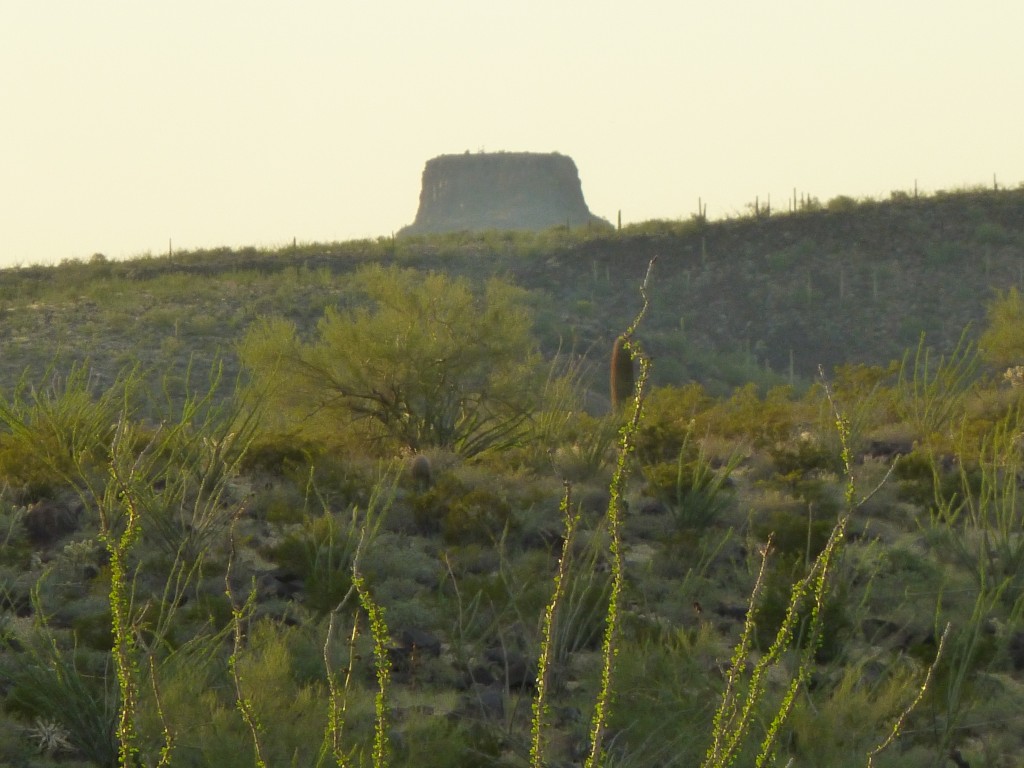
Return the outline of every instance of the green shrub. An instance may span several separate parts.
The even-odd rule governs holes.
[[[766,650],[775,639],[788,611],[792,595],[793,585],[803,571],[802,559],[797,561],[800,565],[793,567],[794,558],[778,556],[774,566],[767,573],[760,603],[755,607],[754,620],[756,629],[755,642],[760,649]],[[837,659],[842,652],[852,626],[849,614],[847,587],[842,581],[827,591],[820,618],[822,626],[819,644],[815,651],[815,662],[822,664],[827,664]],[[813,602],[813,596],[805,593],[797,607],[797,621],[795,631],[796,647],[804,647],[808,640]],[[828,533],[834,525],[828,524]]]
[[[893,476],[899,483],[897,491],[898,498],[914,505],[922,510],[935,511],[942,500],[962,499],[965,489],[976,496],[981,486],[981,474],[978,467],[944,466],[944,461],[928,454],[924,449],[915,449],[910,453],[899,457],[894,465]]]
[[[712,523],[731,507],[733,498],[731,475],[740,462],[740,455],[736,450],[721,466],[715,467],[705,452],[703,442],[693,441],[688,433],[680,449],[677,459],[674,463],[666,462],[642,467],[642,473],[646,482],[644,492],[667,505],[679,529],[702,528]]]
[[[752,524],[752,532],[759,541],[766,541],[771,537],[773,550],[777,552],[789,562],[808,562],[816,557],[823,549],[835,524],[834,515],[819,516],[816,510],[810,509],[805,505],[795,504],[787,508],[774,509]]]
[[[97,392],[91,372],[83,366],[73,366],[65,376],[59,376],[51,370],[49,385],[34,387],[24,378],[9,396],[0,396],[0,476],[25,502],[53,494],[59,488],[69,486],[84,474],[103,475],[116,422],[128,396],[138,382],[134,371],[124,374],[105,390]]]
[[[360,530],[355,515],[327,514],[307,520],[288,533],[282,541],[267,548],[265,554],[282,569],[296,576],[303,581],[305,602],[310,609],[322,615],[330,612],[343,600],[352,585],[351,565],[359,540]]]
[[[645,415],[636,435],[636,452],[642,463],[651,464],[667,461],[674,462],[695,430],[705,431],[706,420],[701,417],[714,403],[700,384],[692,384],[684,387],[665,386],[654,389],[645,401]]]
[[[611,764],[636,765],[683,767],[700,765],[706,746],[704,738],[719,691],[714,679],[702,671],[702,655],[714,655],[719,651],[711,644],[702,647],[702,639],[692,642],[681,633],[653,642],[624,642],[620,652],[617,673],[617,699],[610,718],[610,728],[619,735],[609,748]]]
[[[289,474],[297,468],[307,468],[319,452],[312,443],[299,436],[291,434],[264,434],[256,436],[239,465],[239,471],[246,473],[261,473],[281,477]]]
[[[261,519],[278,526],[301,523],[306,517],[307,513],[304,496],[301,491],[289,484],[272,487],[257,495],[253,502],[248,506],[248,513],[257,519]]]
[[[598,418],[583,412],[575,412],[566,428],[562,444],[546,457],[548,463],[552,463],[561,477],[573,481],[590,479],[607,469],[611,462],[614,452],[614,447],[618,434],[619,425],[613,417]]]
[[[241,358],[281,418],[294,418],[294,423],[349,425],[369,439],[382,439],[413,451],[439,446],[467,457],[516,443],[539,400],[544,371],[531,334],[531,320],[522,290],[495,278],[488,282],[483,296],[476,295],[467,281],[436,273],[423,274],[414,270],[368,266],[357,271],[346,285],[349,307],[327,310],[312,341],[303,341],[294,325],[278,317],[252,328],[241,347]]]
[[[774,445],[768,450],[776,469],[777,474],[789,481],[820,471],[835,472],[841,470],[841,461],[839,455],[829,446],[824,445],[812,439],[799,439]]]
[[[771,388],[763,398],[759,393],[757,385],[751,383],[735,390],[729,399],[717,404],[709,416],[711,430],[727,437],[739,437],[749,440],[753,448],[766,448],[786,442],[793,435],[798,419],[797,407],[792,400],[792,388],[788,386],[779,386]]]
[[[59,650],[54,642],[40,652],[32,651],[24,654],[14,666],[5,665],[0,672],[8,689],[4,708],[28,720],[59,725],[73,749],[97,766],[113,766],[117,764],[118,744],[115,736],[116,704],[116,683],[108,669],[83,671],[84,662],[76,653]]]
[[[451,473],[443,473],[437,479],[433,486],[413,499],[413,517],[418,530],[423,533],[439,533],[444,541],[449,544],[494,543],[507,531],[517,528],[519,524],[512,513],[512,508],[508,500],[502,493],[487,487],[469,487]]]

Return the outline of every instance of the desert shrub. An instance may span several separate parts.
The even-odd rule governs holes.
[[[231,603],[221,591],[214,593],[202,589],[179,610],[179,624],[172,628],[172,635],[179,627],[192,626],[204,626],[215,632],[222,632],[229,628],[233,619]]]
[[[610,764],[655,765],[677,768],[701,764],[706,746],[705,737],[719,691],[715,679],[702,672],[703,658],[715,656],[719,651],[704,633],[692,638],[682,631],[654,642],[623,642],[617,669],[617,700],[610,719],[610,729],[615,735],[609,746]]]
[[[1024,299],[1016,287],[1011,287],[1005,291],[999,291],[986,307],[987,325],[979,341],[979,350],[985,361],[997,367],[1004,368],[1024,364]]]
[[[592,478],[608,468],[612,458],[619,427],[617,421],[612,417],[595,417],[583,412],[575,412],[567,426],[561,444],[548,457],[561,477],[573,481],[578,481]]]
[[[666,504],[678,527],[682,529],[703,527],[713,522],[733,504],[731,475],[740,462],[740,453],[734,452],[721,466],[715,467],[705,453],[703,441],[692,440],[689,433],[681,446],[676,462],[663,462],[642,467],[642,473],[646,482],[644,492]]]
[[[413,519],[418,531],[426,535],[438,533],[441,529],[442,520],[447,513],[449,504],[458,499],[468,491],[466,484],[461,481],[451,472],[439,475],[432,486],[414,497],[412,502],[413,510]]]
[[[253,738],[242,720],[222,656],[207,641],[180,652],[163,661],[158,670],[159,706],[150,694],[145,700],[139,717],[142,740],[149,754],[155,754],[162,740],[163,718],[176,734],[170,764],[198,768],[209,765],[254,766]],[[248,703],[261,724],[261,749],[268,765],[316,765],[323,740],[328,707],[325,691],[315,682],[305,682],[296,675],[297,654],[305,652],[302,628],[281,626],[272,621],[254,621],[247,633],[247,643],[236,664]],[[372,699],[355,685],[350,691],[351,725],[363,726],[372,710]],[[352,747],[357,747],[358,730],[352,729]]]
[[[641,461],[648,464],[675,461],[695,430],[704,431],[706,422],[700,418],[711,406],[713,401],[699,384],[691,384],[683,387],[666,386],[654,389],[645,401],[645,415],[636,435],[636,452]]]
[[[255,437],[239,465],[239,471],[246,473],[260,473],[275,476],[284,476],[298,467],[307,467],[319,452],[318,448],[311,442],[293,434],[262,434]]]
[[[774,640],[785,619],[792,597],[794,584],[804,572],[803,557],[795,560],[800,564],[793,566],[794,558],[779,556],[765,577],[761,600],[754,610],[755,642],[759,648],[765,651]],[[814,650],[814,658],[818,663],[825,664],[835,661],[842,652],[852,624],[849,614],[848,595],[848,585],[840,580],[826,592],[820,618],[822,630],[819,634],[819,644]],[[795,632],[796,647],[804,647],[810,638],[810,626],[814,601],[811,594],[805,593],[797,604]],[[828,524],[828,533],[832,530],[833,524]]]
[[[444,541],[449,544],[492,543],[498,540],[510,527],[514,528],[518,525],[512,513],[511,504],[503,493],[490,487],[470,487],[451,472],[441,474],[431,488],[413,498],[413,515],[416,526],[423,533],[439,533]]]
[[[5,700],[5,708],[30,722],[59,726],[59,731],[73,751],[98,766],[112,766],[117,764],[118,747],[115,735],[116,705],[116,683],[109,670],[86,668],[92,666],[80,654],[59,649],[52,638],[45,638],[42,650],[30,650],[16,660],[10,659],[0,667],[0,673],[8,690]]]
[[[60,377],[54,370],[48,373],[49,382],[36,388],[24,378],[8,396],[0,396],[0,477],[26,501],[51,495],[59,488],[69,486],[84,472],[102,475],[113,434],[113,427],[125,402],[126,395],[138,383],[134,371],[124,374],[105,390],[99,390],[90,370],[74,365],[66,375]]]
[[[305,496],[301,489],[290,483],[284,483],[279,485],[274,485],[257,493],[247,506],[247,513],[256,519],[265,521],[280,526],[300,523],[307,517],[307,509],[305,501]]]
[[[487,649],[500,650],[501,658],[494,654],[490,659],[492,676],[501,680],[510,670],[503,663],[518,655],[523,665],[517,672],[522,685],[535,671],[535,638],[532,625],[548,597],[549,562],[546,553],[535,552],[514,560],[500,546],[495,554],[493,547],[488,551],[489,557],[481,564],[476,545],[468,545],[445,556],[449,578],[442,584],[440,604],[444,625],[458,669],[472,680],[477,679],[476,669],[480,666],[479,660]]]
[[[516,521],[512,514],[512,508],[507,500],[493,490],[486,488],[475,488],[454,502],[449,504],[441,521],[441,536],[448,543],[464,543],[468,541],[494,542],[511,526],[516,527]]]
[[[810,474],[823,471],[836,472],[842,468],[839,454],[830,446],[822,444],[811,436],[800,436],[799,438],[776,444],[768,449],[768,453],[774,463],[777,473],[783,481],[792,481]]]
[[[818,516],[816,511],[804,504],[795,504],[790,507],[774,509],[761,518],[752,523],[752,532],[759,541],[767,541],[770,535],[773,549],[790,562],[808,562],[817,556],[825,546],[835,522],[834,515]]]
[[[755,384],[748,384],[736,390],[727,400],[718,403],[709,415],[711,431],[730,437],[738,437],[749,440],[754,448],[765,448],[785,442],[795,432],[798,421],[797,409],[792,399],[792,388],[788,386],[775,386],[761,397]]]
[[[573,654],[583,650],[596,650],[599,646],[606,619],[606,613],[611,587],[611,577],[607,567],[606,543],[607,539],[602,530],[598,529],[582,540],[577,551],[570,552],[559,618],[552,641],[554,650],[553,659],[559,667],[564,668]]]
[[[826,204],[827,211],[838,213],[841,212],[850,212],[854,211],[858,208],[859,204],[857,200],[849,196],[843,195],[839,195],[829,200]]]
[[[816,442],[830,448],[837,461],[840,452],[834,423],[833,402],[842,409],[846,425],[846,443],[855,456],[863,450],[867,435],[875,430],[888,427],[897,421],[895,383],[900,366],[894,361],[886,366],[870,365],[850,363],[837,366],[827,384],[832,402],[825,395],[824,382],[819,382],[809,390],[805,399],[810,407],[818,409]]]
[[[531,333],[531,321],[524,302],[525,292],[497,279],[488,282],[483,296],[476,295],[467,281],[405,269],[366,267],[357,271],[347,285],[349,308],[328,310],[318,326],[316,337],[308,342],[300,339],[295,326],[281,319],[266,321],[247,334],[240,356],[260,387],[283,415],[290,415],[298,423],[316,413],[318,423],[351,424],[369,439],[383,438],[415,452],[431,446],[451,449],[467,457],[517,442],[538,400],[543,373]]]
[[[810,764],[834,766],[838,768],[861,768],[865,763],[865,755],[880,743],[881,736],[900,713],[912,700],[919,683],[916,678],[920,673],[907,663],[880,670],[873,664],[864,662],[847,667],[835,681],[825,681],[798,703],[794,710],[786,739],[795,758],[805,760]],[[892,764],[920,765],[916,762],[906,763],[901,753]]]
[[[44,498],[52,497],[65,487],[66,481],[61,472],[55,470],[42,461],[23,450],[16,440],[7,435],[0,435],[0,478],[12,491],[15,499],[25,503]]]
[[[321,516],[306,520],[285,535],[283,540],[268,547],[264,553],[283,570],[301,579],[303,583],[304,602],[312,610],[320,614],[327,614],[342,601],[351,586],[351,565],[359,541],[360,531],[358,519],[354,513],[347,515],[327,513]]]
[[[298,486],[303,480],[307,489],[314,488],[322,504],[334,508],[350,506],[367,507],[381,485],[390,487],[392,480],[390,476],[394,469],[386,462],[360,462],[338,452],[327,451],[317,457],[310,467],[295,466],[290,476]]]
[[[934,447],[941,446],[948,426],[962,413],[965,399],[977,383],[976,375],[979,363],[978,348],[968,339],[966,328],[956,347],[950,352],[936,357],[933,349],[927,346],[923,333],[913,357],[909,351],[904,356],[896,385],[895,409],[900,418],[906,422],[921,441]]]
[[[925,449],[916,448],[909,453],[898,458],[894,465],[893,475],[899,484],[897,490],[898,498],[914,505],[923,510],[936,511],[942,500],[962,499],[964,491],[975,494],[980,490],[981,474],[977,466],[965,466],[933,455]]]
[[[944,483],[936,489],[931,520],[936,542],[972,575],[982,593],[992,589],[1009,591],[1006,599],[1012,604],[1020,599],[1020,591],[1024,583],[1024,537],[1020,534],[1024,524],[1024,505],[1020,489],[1024,466],[1020,443],[1024,411],[1016,411],[1000,422],[983,440],[981,449],[972,457],[972,465],[949,473],[952,489]]]

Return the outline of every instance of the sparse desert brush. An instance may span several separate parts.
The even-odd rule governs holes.
[[[764,764],[813,763],[815,755],[857,766],[892,732],[902,735],[886,757],[892,765],[927,748],[931,764],[945,759],[951,746],[980,764],[983,746],[1012,760],[1004,717],[1020,677],[1007,658],[1019,616],[1019,505],[1015,502],[1019,423],[988,421],[998,410],[973,411],[967,396],[946,424],[970,423],[957,466],[939,467],[951,484],[937,486],[929,454],[909,458],[897,483],[916,486],[917,498],[893,505],[891,492],[860,502],[889,470],[879,457],[866,464],[825,465],[794,442],[808,423],[833,458],[849,461],[846,413],[832,410],[810,423],[805,402],[750,389],[719,401],[694,387],[654,394],[624,433],[612,430],[621,460],[590,475],[586,470],[611,421],[586,416],[552,431],[554,456],[519,443],[465,459],[428,447],[433,484],[416,491],[407,457],[397,499],[404,515],[419,514],[420,525],[389,526],[379,539],[351,512],[383,487],[380,455],[402,455],[392,443],[363,446],[333,419],[290,444],[287,430],[266,435],[248,461],[236,462],[213,423],[181,431],[180,442],[159,443],[166,425],[127,419],[87,476],[91,482],[120,477],[102,511],[111,514],[107,542],[123,529],[127,501],[141,508],[141,537],[113,543],[120,571],[99,561],[100,574],[84,582],[81,569],[112,554],[103,544],[39,553],[28,547],[12,489],[0,487],[1,627],[53,626],[54,652],[93,656],[78,672],[103,691],[104,722],[114,727],[120,701],[137,726],[138,763],[160,764],[162,750],[173,742],[172,765],[253,765],[256,738],[269,764],[366,763],[405,765],[527,761],[527,699],[536,701],[537,766],[581,762],[596,743],[592,764],[643,765],[755,764],[759,744],[768,744]],[[54,714],[12,707],[12,670],[31,670],[26,679],[71,714],[78,682],[54,659],[31,660],[25,633],[0,634],[2,733],[22,740],[23,751],[0,751],[0,762],[30,763],[44,725],[72,743],[76,727]],[[165,511],[181,476],[192,500],[203,477],[225,485],[226,542],[211,534],[209,552],[232,552],[226,579],[223,558],[203,557],[204,578],[181,591],[171,562],[181,545],[199,542],[186,525],[147,528],[146,515]],[[732,507],[708,526],[677,529],[668,515],[621,504],[639,498],[644,481],[693,515],[698,476],[715,477],[741,449],[746,463],[719,488]],[[910,707],[941,644],[936,627],[948,618],[961,629],[936,674],[934,691],[905,723],[895,717]],[[423,630],[438,641],[439,655],[387,675],[408,630]],[[614,483],[562,486],[571,468],[587,479],[617,471]],[[549,688],[508,692],[513,661],[519,682],[537,685],[547,669]],[[793,448],[789,478],[767,456],[780,447]],[[124,698],[111,653],[97,651],[120,637]],[[760,548],[770,541],[771,552],[746,604]],[[29,584],[47,570],[34,589],[40,609],[28,605]],[[206,473],[214,454],[224,461],[219,471]],[[834,525],[853,509],[849,530]],[[96,533],[93,519],[75,541]],[[61,748],[56,758],[84,759]]]

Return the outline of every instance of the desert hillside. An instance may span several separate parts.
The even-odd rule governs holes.
[[[879,202],[842,199],[722,221],[653,222],[616,231],[601,227],[443,234],[266,249],[224,249],[3,270],[0,289],[0,764],[30,768],[97,766],[413,766],[420,768],[745,765],[930,767],[1016,765],[1024,747],[1024,498],[1024,366],[1024,190],[978,191]]]

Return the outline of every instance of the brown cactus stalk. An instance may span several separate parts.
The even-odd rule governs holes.
[[[610,385],[612,410],[617,413],[634,394],[634,370],[632,357],[628,347],[629,339],[625,334],[617,337],[612,348]]]

